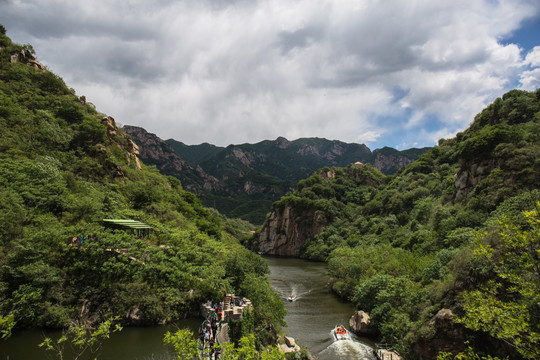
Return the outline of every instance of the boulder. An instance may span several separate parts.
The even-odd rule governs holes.
[[[140,324],[142,321],[143,317],[143,313],[138,306],[134,306],[126,315],[126,317],[128,321],[133,324]]]
[[[373,332],[370,326],[370,316],[363,311],[359,311],[353,315],[349,321],[349,325],[351,330],[355,333],[361,335],[369,335]]]
[[[295,339],[291,337],[285,336],[284,338],[285,342],[288,347],[295,347],[296,345]]]

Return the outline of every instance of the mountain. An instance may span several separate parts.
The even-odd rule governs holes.
[[[154,134],[148,133],[145,129],[138,127],[125,125],[123,128],[139,146],[139,155],[147,165],[154,165],[161,173],[172,176],[180,179],[184,188],[200,195],[207,189],[218,190],[222,187],[217,179],[207,174],[198,166],[193,166],[181,158],[177,154],[169,144],[158,137]]]
[[[405,358],[436,359],[440,351],[451,352],[459,358],[491,359],[495,356],[513,359],[540,359],[540,276],[540,124],[540,90],[533,92],[512,90],[496,100],[476,116],[470,127],[453,138],[440,140],[439,144],[393,175],[384,175],[369,164],[355,164],[344,167],[325,167],[297,184],[297,189],[273,204],[272,211],[259,232],[247,245],[254,250],[273,255],[295,256],[328,262],[332,290],[371,316],[371,326],[382,342],[391,343]]]
[[[225,148],[219,147],[211,144],[205,143],[197,145],[187,145],[181,142],[177,141],[173,139],[169,139],[165,141],[168,145],[170,145],[174,152],[191,165],[195,167],[205,161],[212,157]]]
[[[383,172],[391,174],[412,161],[429,148],[400,151],[389,148],[378,149],[372,152],[364,145],[347,143],[318,138],[307,138],[290,141],[282,137],[253,144],[230,145],[224,148],[208,144],[194,145],[187,145],[172,139],[162,140],[140,128],[129,126],[124,126],[125,131],[130,134],[139,146],[141,159],[146,163],[155,165],[162,173],[177,177],[187,189],[197,194],[206,206],[213,207],[229,217],[245,219],[255,224],[260,224],[264,221],[272,203],[295,188],[297,182],[309,176],[319,168],[327,166],[344,166],[357,162],[372,163]]]
[[[284,315],[284,306],[266,278],[268,268],[263,259],[241,246],[238,240],[248,237],[253,227],[245,222],[229,220],[212,209],[205,208],[193,193],[183,189],[178,179],[160,174],[155,167],[140,162],[139,154],[151,153],[153,158],[165,159],[204,185],[203,176],[180,159],[155,137],[140,149],[110,115],[100,114],[84,96],[78,96],[62,80],[39,63],[31,46],[14,44],[6,35],[4,27],[0,25],[0,330],[2,337],[10,336],[13,324],[15,329],[30,328],[67,329],[76,325],[81,326],[77,345],[98,339],[85,337],[100,324],[112,319],[124,325],[164,324],[198,314],[201,304],[210,299],[216,301],[235,289],[252,300],[254,308],[250,326],[256,333],[257,342],[266,344],[275,340]],[[66,330],[67,344],[73,339],[73,331]]]

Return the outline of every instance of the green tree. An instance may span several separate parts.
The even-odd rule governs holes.
[[[472,347],[469,346],[466,350],[455,355],[451,353],[447,352],[440,352],[435,360],[501,360],[497,357],[493,357],[489,355],[481,355],[475,352]]]
[[[286,360],[285,354],[277,349],[277,347],[271,346],[263,350],[259,353],[256,349],[255,342],[255,338],[253,334],[240,338],[239,345],[235,347],[234,343],[228,343],[223,346],[221,350],[221,359],[228,360]]]
[[[39,346],[53,353],[57,358],[62,360],[66,355],[66,344],[68,344],[73,354],[72,359],[75,360],[80,358],[84,355],[89,354],[96,359],[102,348],[103,340],[108,339],[111,333],[121,331],[122,327],[116,322],[119,318],[111,318],[98,325],[95,329],[89,328],[86,324],[74,325],[69,328],[57,341],[47,336]]]
[[[188,329],[182,329],[173,333],[166,331],[164,338],[164,343],[172,345],[177,356],[177,359],[182,360],[198,358],[199,356],[197,343],[194,336],[193,332]]]
[[[462,295],[464,316],[459,319],[467,327],[474,330],[486,332],[512,346],[525,358],[536,359],[540,358],[540,257],[540,203],[537,203],[538,209],[524,213],[528,220],[528,227],[516,226],[507,221],[499,222],[498,234],[486,233],[480,234],[474,256],[487,260],[495,276],[475,290],[467,291]]]
[[[4,340],[10,337],[11,336],[11,332],[13,328],[15,325],[15,318],[14,314],[10,314],[5,316],[0,315],[0,339]]]

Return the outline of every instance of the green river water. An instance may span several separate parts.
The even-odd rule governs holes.
[[[372,360],[371,350],[366,340],[355,338],[351,340],[334,341],[330,332],[336,323],[348,326],[348,321],[355,311],[352,305],[339,300],[327,287],[326,264],[289,258],[265,257],[271,270],[270,280],[274,288],[282,297],[288,312],[286,319],[288,326],[285,330],[286,334],[295,338],[297,342],[307,347],[318,360],[347,359],[363,359]],[[163,335],[168,330],[187,327],[195,332],[203,319],[190,319],[169,326],[135,327],[124,328],[121,332],[112,334],[110,339],[105,342],[99,360],[168,360],[175,359],[170,349],[163,344]],[[0,341],[0,359],[19,360],[43,359],[54,358],[38,347],[44,336],[59,336],[60,332],[46,333],[35,331],[16,332],[8,341]],[[288,303],[287,298],[292,293],[297,294],[297,301]]]

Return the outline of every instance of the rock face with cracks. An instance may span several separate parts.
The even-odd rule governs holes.
[[[302,248],[307,239],[322,232],[326,224],[326,219],[322,214],[314,210],[297,210],[290,206],[286,206],[280,211],[274,211],[267,220],[259,236],[259,252],[270,255],[289,256],[299,256]]]

